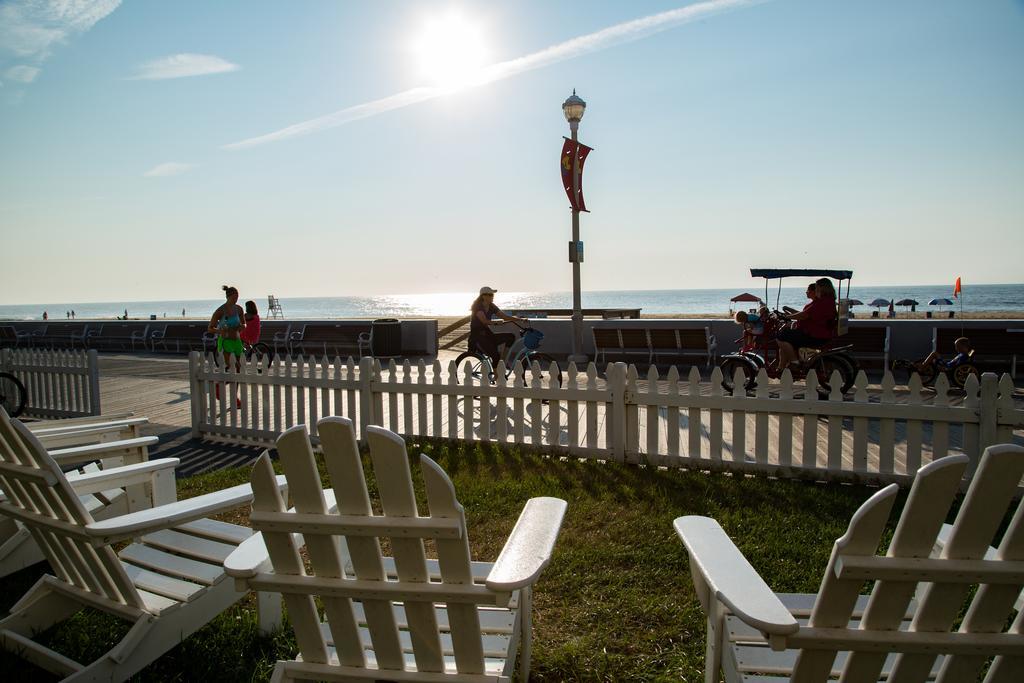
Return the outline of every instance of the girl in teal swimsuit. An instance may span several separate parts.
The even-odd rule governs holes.
[[[244,347],[239,334],[244,327],[244,311],[237,303],[239,296],[238,290],[232,286],[225,285],[221,286],[226,296],[226,302],[215,311],[208,326],[208,331],[217,335],[217,351],[223,354],[226,368],[231,363],[233,355],[236,371],[240,371],[240,359],[244,353]]]

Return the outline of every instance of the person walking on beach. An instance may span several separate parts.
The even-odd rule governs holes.
[[[508,315],[501,311],[493,302],[496,290],[484,285],[479,291],[479,295],[471,307],[471,319],[468,346],[470,350],[478,349],[490,357],[493,365],[497,367],[500,357],[499,346],[503,345],[507,347],[515,341],[515,336],[510,333],[504,333],[496,334],[489,328],[504,321],[513,322],[527,322],[523,319]],[[501,320],[493,320],[496,316]]]
[[[48,319],[48,313],[45,309],[42,316],[42,319],[45,321],[49,320]]]
[[[182,310],[182,318],[184,318],[186,313],[186,309],[184,307]]]
[[[74,320],[76,316],[75,312],[72,308],[71,313],[71,319]]]

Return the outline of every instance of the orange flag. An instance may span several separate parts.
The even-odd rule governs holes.
[[[957,277],[954,288],[953,294],[954,298],[958,298],[961,293],[961,278]]]

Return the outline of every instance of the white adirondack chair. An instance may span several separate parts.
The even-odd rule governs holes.
[[[222,561],[243,541],[251,536],[251,529],[204,518],[209,515],[246,505],[253,500],[249,484],[96,522],[76,494],[141,483],[165,465],[159,461],[136,464],[80,476],[75,489],[32,432],[0,410],[0,487],[8,498],[0,504],[0,515],[16,518],[29,529],[50,563],[54,575],[44,575],[11,609],[10,615],[0,621],[0,645],[45,669],[73,681],[98,680],[123,680],[134,674],[245,595],[224,575]],[[124,638],[99,659],[83,666],[33,640],[33,636],[86,607],[98,609],[133,624]],[[280,600],[261,596],[261,629],[272,629],[279,617]],[[116,554],[112,544],[129,540],[133,542]]]
[[[278,662],[272,680],[316,679],[323,680],[455,681],[469,683],[510,680],[521,641],[520,676],[525,682],[530,668],[531,588],[550,559],[567,505],[555,497],[529,500],[496,563],[471,562],[464,512],[444,471],[426,455],[419,456],[429,510],[428,516],[419,516],[405,444],[399,436],[380,427],[368,427],[370,451],[383,514],[374,515],[351,420],[328,416],[317,425],[333,490],[323,490],[305,425],[299,425],[283,433],[276,444],[296,507],[289,511],[273,486],[273,471],[266,455],[255,464],[252,481],[255,494],[251,524],[262,532],[240,546],[225,562],[227,572],[252,589],[282,592],[302,655],[298,660]],[[426,559],[423,539],[432,539],[439,559]],[[305,571],[298,550],[305,542],[313,572]],[[389,538],[394,557],[382,557],[379,538]],[[327,623],[321,623],[312,596],[322,597]]]
[[[1024,506],[1013,500],[1024,472],[1024,447],[1004,445],[987,448],[955,520],[937,555],[932,552],[969,461],[965,455],[948,456],[920,468],[886,554],[876,555],[898,490],[895,484],[876,492],[853,516],[847,531],[836,543],[818,594],[774,594],[713,519],[694,516],[677,518],[673,525],[687,548],[696,592],[709,619],[705,681],[718,681],[720,669],[728,681],[824,681],[837,676],[845,683],[886,680],[890,683],[932,680],[946,682],[977,681],[987,664],[986,683],[1024,681],[1024,614],[1013,608],[1024,584]],[[1016,506],[1010,523],[994,553],[989,546],[1010,507]],[[874,582],[871,595],[859,595],[866,582]]]
[[[63,469],[84,506],[96,521],[175,501],[174,469],[178,461],[164,460],[161,467],[157,467],[157,461],[149,461],[148,448],[158,443],[157,437],[140,437],[138,428],[147,422],[146,417],[99,421],[94,418],[91,422],[79,421],[72,425],[51,425],[36,427],[32,424],[26,425],[47,449],[51,457]],[[26,527],[17,520],[0,515],[0,578],[44,560],[44,554]],[[94,488],[95,478],[80,478],[109,468],[151,462],[154,466],[148,479],[123,487],[109,486],[101,490],[85,491],[82,487]],[[6,498],[0,493],[0,502]]]

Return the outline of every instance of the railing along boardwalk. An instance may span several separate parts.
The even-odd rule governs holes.
[[[866,376],[858,375],[852,395],[843,398],[837,391],[820,398],[814,377],[796,385],[788,375],[778,384],[761,375],[755,392],[722,390],[720,369],[713,372],[710,383],[702,383],[695,367],[684,380],[674,367],[664,377],[653,368],[641,378],[633,366],[610,363],[602,374],[593,363],[583,373],[571,364],[562,374],[562,386],[549,384],[538,368],[518,368],[506,379],[503,365],[492,385],[451,364],[393,361],[382,367],[375,359],[277,358],[260,366],[254,360],[244,364],[241,373],[220,368],[212,356],[193,353],[190,358],[193,436],[269,445],[287,427],[306,423],[315,442],[317,419],[327,415],[345,415],[355,422],[361,439],[367,426],[375,423],[407,436],[522,445],[575,456],[665,466],[764,472],[780,476],[836,480],[909,483],[919,466],[950,453],[963,452],[976,462],[985,445],[1014,440],[1014,430],[1024,426],[1024,411],[1016,408],[1010,376],[971,378],[962,397],[949,394],[948,382],[940,376],[934,391],[923,390],[916,374],[903,390],[887,372],[878,391],[869,392]]]
[[[20,380],[26,390],[27,399],[24,411],[25,416],[43,418],[59,418],[96,415],[100,414],[99,368],[97,351],[93,350],[56,350],[26,348],[0,350],[0,371],[11,373]]]

